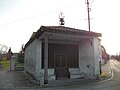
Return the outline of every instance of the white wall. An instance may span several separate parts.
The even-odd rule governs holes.
[[[42,41],[41,41],[37,39],[35,39],[25,50],[25,71],[29,71],[29,73],[34,75],[34,77],[37,77],[35,78],[41,81],[45,80],[44,79],[44,69],[41,68],[41,65],[42,61],[41,63],[42,55]],[[49,80],[55,80],[54,69],[48,69]],[[43,83],[42,81],[41,83]]]
[[[96,37],[89,39],[84,39],[79,42],[79,68],[71,68],[69,69],[71,76],[71,78],[76,78],[85,77],[87,79],[96,79],[96,76],[97,78],[100,74],[99,62],[101,59],[101,48],[100,39],[99,39]]]
[[[41,65],[42,61],[41,63],[42,55],[42,41],[41,41],[37,39],[36,42],[36,77],[39,77],[40,75],[39,76],[41,68]]]
[[[100,71],[99,60],[100,62],[102,58],[101,55],[101,44],[99,39],[97,38],[95,38],[93,39],[94,43],[93,41],[94,49],[94,55],[95,69],[95,75],[97,78],[99,74],[100,76]]]
[[[81,74],[83,74],[85,78],[93,78],[94,76],[95,65],[94,58],[94,50],[93,46],[94,48],[93,41],[88,39],[84,39],[80,41],[79,46],[79,62],[80,70]]]
[[[30,45],[26,47],[25,52],[25,57],[24,61],[25,71],[27,71],[32,74],[35,75],[36,73],[36,46],[37,40],[35,40],[30,44],[28,44]]]
[[[96,78],[94,79],[98,78],[98,77],[100,74],[99,62],[101,59],[101,50],[100,46],[101,47],[100,41],[97,37],[93,37],[95,38],[92,38],[89,40],[90,39],[86,40],[81,40],[79,44],[79,62],[80,70],[81,74],[84,74],[84,77],[88,79],[91,79]]]

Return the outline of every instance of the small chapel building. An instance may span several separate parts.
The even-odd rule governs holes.
[[[49,80],[68,79],[79,78],[83,78],[81,77],[92,79],[98,78],[100,75],[100,69],[99,62],[101,59],[101,45],[99,37],[103,36],[99,33],[91,32],[79,29],[72,28],[63,26],[41,26],[39,30],[38,31],[33,33],[33,34],[27,43],[26,42],[25,49],[24,68],[26,72],[28,72],[37,79],[42,81]]]

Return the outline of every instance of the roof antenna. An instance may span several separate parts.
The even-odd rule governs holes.
[[[64,19],[63,12],[60,12],[59,19],[59,23],[60,25],[64,25],[65,23]]]

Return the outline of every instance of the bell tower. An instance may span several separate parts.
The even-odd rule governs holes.
[[[65,23],[64,19],[63,12],[60,12],[59,19],[59,25],[64,25]]]

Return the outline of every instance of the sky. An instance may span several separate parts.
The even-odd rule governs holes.
[[[48,26],[59,26],[59,17],[61,10],[63,13],[64,18],[65,16],[65,26],[79,29],[88,30],[87,13],[87,5],[85,4],[86,0],[0,0],[0,44],[2,44],[6,45],[12,48],[10,49],[14,52],[19,52],[21,49],[22,44],[26,44],[33,32],[35,32],[39,29],[41,25]],[[108,54],[119,54],[120,50],[120,44],[119,40],[120,36],[119,34],[120,30],[120,24],[119,26],[120,20],[120,15],[119,10],[120,6],[119,4],[119,0],[89,0],[90,4],[91,12],[90,10],[91,24],[91,31],[95,32],[102,33],[101,42],[101,44],[105,47]]]

